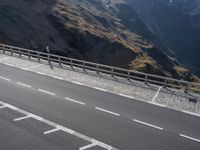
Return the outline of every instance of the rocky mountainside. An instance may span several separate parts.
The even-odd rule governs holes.
[[[151,31],[155,33],[160,40],[168,47],[168,51],[165,49],[168,54],[172,56],[177,58],[180,63],[190,68],[194,72],[200,75],[200,17],[200,0],[127,0],[136,10],[140,17],[151,30]]]
[[[142,71],[160,75],[191,80],[195,79],[188,69],[180,66],[175,59],[172,59],[163,52],[165,48],[152,31],[141,21],[133,7],[125,2],[125,0],[0,0],[0,42],[23,47],[44,51],[47,44],[50,48],[52,53],[94,62]]]

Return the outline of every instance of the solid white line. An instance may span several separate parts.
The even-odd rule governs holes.
[[[13,67],[14,67],[14,65],[6,63],[6,65]]]
[[[22,120],[27,119],[31,117],[32,116],[28,115],[26,116],[14,119],[15,122]]]
[[[72,83],[80,85],[84,85],[84,84],[79,82],[73,81],[72,82]]]
[[[200,114],[195,113],[187,111],[182,110],[183,113],[185,113],[199,117],[200,117]]]
[[[128,95],[122,94],[118,94],[121,96],[126,97],[132,99],[133,99],[133,97]]]
[[[120,116],[120,114],[107,110],[97,107],[94,108],[97,110],[98,110],[111,114],[116,116]]]
[[[94,87],[93,88],[95,89],[106,92],[107,90],[102,88]]]
[[[0,80],[1,79],[8,81],[11,81],[11,79],[0,76]]]
[[[39,72],[35,72],[42,75],[45,75],[45,73]]]
[[[180,136],[194,141],[199,142],[200,142],[200,140],[186,135],[182,134],[180,134]]]
[[[56,94],[42,89],[38,89],[38,91],[51,95],[55,96]]]
[[[59,131],[61,129],[58,128],[53,129],[48,131],[45,131],[44,134],[45,135],[55,132]]]
[[[149,104],[150,102],[150,104],[162,107],[166,107],[166,105],[157,103],[155,102],[148,101]]]
[[[133,119],[133,121],[134,121],[141,124],[151,127],[161,130],[163,130],[163,128],[150,124],[139,120]]]
[[[22,86],[26,86],[25,87],[31,88],[31,86],[20,82],[18,82],[16,83]]]
[[[86,104],[80,101],[75,100],[67,97],[65,97],[65,101],[66,100],[76,103],[83,105],[84,105]]]
[[[92,143],[90,144],[79,148],[79,150],[84,150],[92,147],[96,145],[95,143]]]
[[[28,70],[30,69],[27,68],[20,68],[27,71]]]
[[[92,138],[80,133],[68,128],[51,121],[36,115],[30,113],[24,110],[14,106],[1,101],[0,100],[0,104],[4,105],[13,110],[17,110],[16,111],[21,113],[25,115],[40,121],[54,127],[55,128],[59,129],[67,133],[75,136],[91,143],[94,143],[99,146],[105,149],[110,150],[113,148],[113,150],[117,149],[111,146],[102,142],[96,140]]]
[[[63,80],[63,78],[56,76],[51,76],[54,78],[61,80]]]
[[[160,93],[161,88],[160,86],[157,92],[153,98],[152,101],[153,103],[155,101],[159,93]]]

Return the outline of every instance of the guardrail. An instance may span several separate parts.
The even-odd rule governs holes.
[[[72,67],[79,67],[83,69],[84,71],[88,70],[92,70],[97,72],[99,75],[99,73],[103,73],[110,74],[112,77],[117,76],[126,78],[129,80],[133,79],[134,80],[138,80],[147,83],[157,84],[166,87],[170,87],[180,89],[184,89],[186,93],[188,91],[200,93],[200,84],[197,83],[180,80],[175,79],[161,76],[144,73],[136,71],[119,68],[90,62],[61,56],[32,50],[17,47],[4,44],[0,44],[0,50],[4,52],[2,53],[9,52],[10,52],[12,56],[14,53],[19,55],[20,59],[23,55],[28,56],[29,60],[32,57],[37,58],[39,63],[41,59],[43,59],[49,61],[49,63],[54,62],[58,63],[62,68],[62,65],[69,65]]]

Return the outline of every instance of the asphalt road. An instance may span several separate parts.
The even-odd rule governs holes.
[[[74,130],[80,133],[122,150],[200,150],[200,118],[173,110],[130,99],[120,96],[97,90],[80,85],[42,75],[0,64],[0,101],[10,104],[59,124],[63,126]],[[43,134],[44,131],[49,129],[49,126],[31,118],[20,120],[18,123],[12,120],[21,116],[16,112],[12,112],[7,108],[2,108],[0,111],[0,149],[8,150],[13,149],[36,149],[64,149],[75,150],[90,143],[74,136],[68,135],[63,135],[64,133],[59,131],[46,135]],[[95,146],[87,149],[90,150],[103,149]]]

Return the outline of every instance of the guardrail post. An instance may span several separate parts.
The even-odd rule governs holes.
[[[14,49],[10,48],[11,52],[11,56],[13,56],[13,50]]]
[[[111,76],[114,77],[114,68],[111,68]]]
[[[19,58],[21,58],[22,54],[21,53],[21,49],[19,49]]]
[[[149,83],[148,82],[148,75],[145,75],[145,84]]]
[[[83,62],[83,70],[86,71],[85,64],[85,62]]]
[[[167,79],[165,79],[164,82],[164,86],[162,87],[166,88],[167,86]]]
[[[37,54],[38,61],[40,64],[40,55],[38,51]]]
[[[31,59],[30,56],[30,51],[28,51],[28,59],[30,60]]]
[[[185,91],[183,92],[188,93],[189,85],[187,84],[185,88]]]
[[[96,71],[98,75],[99,73],[99,65],[96,65]]]
[[[58,60],[59,65],[62,69],[61,59],[59,55]]]
[[[128,69],[127,75],[127,79],[130,80],[130,71]]]
[[[4,45],[2,46],[3,50],[3,54],[4,54],[6,50],[5,49]]]

